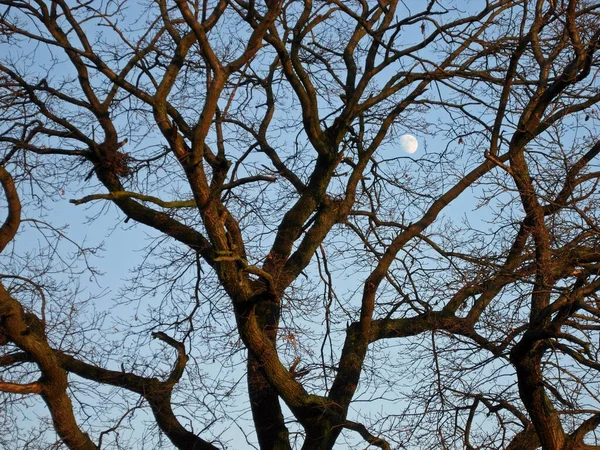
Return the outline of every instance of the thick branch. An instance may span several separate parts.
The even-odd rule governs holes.
[[[79,360],[63,353],[59,353],[59,359],[62,367],[66,370],[82,377],[99,383],[112,385],[132,391],[144,397],[148,402],[160,428],[176,447],[182,450],[196,449],[201,450],[218,450],[216,447],[187,430],[178,420],[171,406],[171,397],[174,381],[170,377],[166,382],[155,378],[144,377],[130,373],[108,370]],[[178,376],[178,368],[177,363],[174,370],[175,376]]]
[[[0,381],[0,391],[10,393],[21,394],[25,395],[30,394],[40,394],[42,391],[42,386],[39,382],[35,382],[26,384],[22,384],[6,382]]]
[[[0,283],[0,323],[3,335],[21,349],[30,355],[41,371],[42,377],[38,382],[40,394],[48,407],[57,433],[65,444],[72,450],[98,450],[87,434],[80,429],[74,416],[72,403],[67,393],[68,384],[67,373],[60,365],[55,353],[46,340],[41,322],[33,314],[25,312],[20,304],[8,292]]]
[[[4,167],[0,166],[0,182],[2,185],[8,205],[8,215],[4,223],[0,228],[0,253],[15,236],[19,227],[21,218],[21,206],[18,194],[15,187],[14,182],[10,174]]]

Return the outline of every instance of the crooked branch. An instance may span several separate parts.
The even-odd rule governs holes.
[[[347,420],[344,425],[345,428],[358,432],[368,443],[374,446],[379,447],[384,450],[391,450],[389,443],[383,439],[375,436],[371,434],[363,424]]]
[[[115,192],[112,192],[108,194],[94,194],[86,196],[80,199],[72,199],[68,201],[71,203],[77,205],[85,204],[86,203],[97,200],[114,200],[126,198],[130,198],[153,203],[164,208],[187,208],[196,206],[195,200],[165,201],[157,197],[126,191],[119,191]]]

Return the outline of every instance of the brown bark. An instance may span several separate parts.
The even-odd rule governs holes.
[[[29,355],[39,368],[41,376],[38,382],[40,386],[40,393],[50,412],[56,432],[67,447],[73,450],[96,450],[97,446],[93,443],[87,434],[81,431],[74,416],[72,403],[67,393],[68,385],[68,373],[61,367],[55,354],[46,341],[42,324],[37,317],[30,313],[26,313],[18,302],[17,303],[0,283],[0,327],[4,336]]]
[[[32,360],[37,364],[41,373],[40,379],[33,385],[35,389],[28,389],[33,393],[39,393],[47,405],[51,414],[55,430],[62,440],[70,449],[85,450],[97,449],[96,445],[90,440],[89,436],[81,431],[77,424],[70,399],[67,394],[68,382],[67,372],[60,367],[54,353],[48,344],[44,332],[44,325],[34,314],[25,312],[21,306],[0,283],[0,334],[2,338],[11,342],[31,356]],[[8,204],[8,215],[0,230],[0,252],[5,249],[8,244],[16,235],[21,219],[21,204],[12,178],[5,168],[0,165],[0,179]],[[27,385],[16,386],[10,385],[7,390],[13,392],[26,389]]]
[[[284,418],[279,401],[279,396],[276,390],[269,384],[262,371],[261,365],[253,355],[249,353],[247,367],[247,378],[249,393],[250,404],[259,444],[261,450],[287,450],[291,449],[289,437],[289,431],[285,425]]]
[[[103,384],[111,385],[137,393],[147,400],[159,428],[176,447],[181,450],[216,450],[217,447],[188,430],[181,424],[172,408],[171,398],[174,385],[178,382],[182,374],[184,365],[188,357],[180,354],[172,372],[168,379],[164,381],[154,378],[144,377],[131,373],[108,370],[79,360],[59,351],[58,359],[62,368],[83,378]]]

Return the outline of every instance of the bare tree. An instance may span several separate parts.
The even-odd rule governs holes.
[[[600,421],[600,299],[599,172],[598,163],[600,4],[584,0],[455,2],[222,0],[197,2],[29,1],[0,0],[1,180],[8,215],[0,231],[2,262],[0,293],[0,389],[5,411],[1,441],[25,448],[48,448],[55,444],[40,423],[37,442],[24,439],[18,417],[33,395],[44,401],[60,444],[73,449],[171,447],[199,450],[250,445],[262,449],[401,448],[595,449]],[[56,223],[52,200],[73,193],[72,208],[89,207],[90,228],[96,235],[124,220],[131,236],[149,229],[145,256],[116,300],[116,312],[97,311],[77,283],[87,277],[102,279],[89,258],[101,249],[78,242]],[[421,149],[412,156],[398,150],[398,136],[411,130],[421,138]],[[44,238],[33,250],[19,242],[34,233]],[[247,444],[230,440],[245,433]]]

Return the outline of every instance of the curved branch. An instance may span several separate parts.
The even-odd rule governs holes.
[[[169,378],[166,382],[155,378],[148,378],[131,373],[114,371],[102,368],[79,360],[62,352],[57,352],[62,367],[68,371],[89,380],[126,389],[142,396],[148,401],[157,423],[160,428],[176,447],[182,450],[192,449],[205,450],[219,450],[215,446],[189,431],[179,422],[171,406],[171,396],[174,383]],[[161,334],[164,338],[166,335]]]
[[[56,352],[49,346],[40,320],[33,314],[25,312],[21,304],[11,296],[9,292],[0,283],[0,325],[3,336],[29,355],[38,367],[42,375],[39,381],[39,393],[48,407],[57,433],[69,449],[86,450],[97,450],[98,448],[91,440],[89,436],[80,429],[74,414],[72,403],[67,393],[68,385],[68,379],[66,371],[60,366]],[[30,386],[31,393],[38,388]],[[12,388],[17,389],[13,384]]]
[[[18,194],[11,175],[4,167],[0,166],[0,182],[4,191],[8,205],[8,215],[4,223],[0,228],[0,252],[2,252],[9,242],[13,239],[16,234],[20,224],[21,212],[21,205]]]
[[[383,439],[375,436],[371,434],[363,424],[347,420],[344,425],[344,429],[345,428],[358,432],[370,445],[374,446],[379,447],[384,450],[391,450],[389,443]]]
[[[183,374],[186,365],[189,359],[189,357],[186,353],[184,344],[174,339],[167,335],[163,332],[153,332],[152,337],[160,340],[166,343],[177,350],[177,359],[171,373],[168,378],[167,383],[172,386],[178,382]]]

